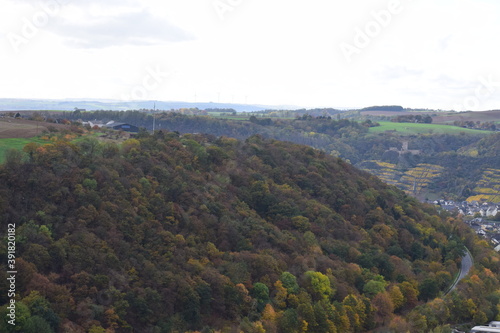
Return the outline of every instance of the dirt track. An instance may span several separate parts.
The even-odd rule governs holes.
[[[11,138],[30,138],[38,135],[42,133],[49,126],[53,126],[57,128],[65,128],[65,125],[42,122],[33,121],[20,119],[8,118],[0,118],[0,139]]]

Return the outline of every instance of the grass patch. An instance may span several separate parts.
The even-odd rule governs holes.
[[[387,122],[381,121],[379,126],[370,128],[370,133],[376,134],[377,133],[383,133],[387,131],[392,131],[398,134],[403,135],[430,134],[461,134],[461,133],[477,135],[487,135],[495,132],[487,131],[483,131],[458,127],[455,126],[436,124],[403,123]]]
[[[240,113],[240,114],[227,113],[223,112],[208,112],[208,116],[214,118],[221,119],[240,120],[248,120],[250,116],[248,116],[245,114]]]
[[[10,138],[0,139],[0,164],[3,164],[5,161],[6,152],[11,149],[22,151],[25,145],[33,142],[42,145],[53,143],[58,140],[68,140],[73,143],[77,143],[83,140],[88,137],[98,139],[105,132],[92,132],[81,135],[74,133],[67,134],[59,133],[54,133],[52,138],[48,135],[45,134],[40,136],[29,138]]]
[[[5,161],[5,156],[7,151],[11,149],[20,150],[22,150],[25,145],[29,143],[33,142],[41,144],[45,144],[49,142],[38,137],[33,137],[35,138],[16,138],[0,139],[0,163],[4,163]]]

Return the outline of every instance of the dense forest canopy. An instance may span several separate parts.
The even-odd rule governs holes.
[[[252,136],[242,142],[232,138],[158,131],[154,135],[144,132],[120,145],[88,138],[72,143],[61,139],[43,146],[31,144],[21,152],[11,151],[0,171],[0,211],[3,227],[15,223],[17,254],[17,325],[13,327],[2,321],[0,327],[1,332],[187,332],[365,332],[383,328],[385,332],[447,332],[449,323],[480,323],[499,318],[500,284],[498,280],[499,257],[484,241],[480,241],[464,223],[414,199],[343,161],[311,147]],[[465,245],[473,252],[476,263],[471,275],[451,294],[444,296],[458,270]],[[2,290],[8,289],[6,260],[2,260],[0,274]],[[6,319],[8,296],[2,292],[0,299],[2,318]],[[5,240],[0,251],[3,259],[7,253]],[[352,125],[355,130],[364,131],[363,125]]]
[[[472,195],[480,194],[474,192],[475,186],[486,170],[493,168],[497,169],[500,164],[500,133],[490,135],[446,134],[433,133],[414,135],[407,135],[403,138],[396,133],[370,133],[369,129],[378,124],[370,120],[361,122],[345,119],[334,119],[323,116],[314,117],[306,114],[295,119],[275,119],[252,116],[249,121],[218,119],[206,116],[190,116],[172,112],[155,114],[156,128],[185,133],[205,133],[217,136],[226,136],[244,140],[253,135],[258,134],[264,137],[307,145],[324,151],[328,154],[339,157],[358,167],[363,168],[368,160],[394,164],[394,169],[390,171],[391,183],[397,184],[401,189],[406,189],[401,182],[399,172],[407,172],[411,177],[412,169],[422,164],[431,164],[443,169],[438,178],[427,181],[428,185],[418,198],[424,199],[428,197],[463,201]],[[126,122],[152,130],[153,115],[137,111],[121,112],[98,111],[71,115],[74,119],[114,121]],[[400,150],[406,140],[409,144],[409,149],[418,150],[420,154],[399,154],[389,151],[393,149]],[[384,170],[366,168],[378,176],[383,176]]]

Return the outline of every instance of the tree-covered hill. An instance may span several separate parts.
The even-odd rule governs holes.
[[[390,179],[391,183],[422,200],[427,199],[446,199],[462,201],[484,193],[475,191],[485,172],[491,169],[496,169],[500,162],[500,155],[498,151],[500,133],[489,134],[485,131],[467,132],[459,132],[451,134],[427,133],[423,134],[399,132],[373,132],[373,128],[378,128],[376,123],[368,119],[361,122],[345,119],[333,119],[329,116],[321,116],[315,117],[305,114],[295,119],[275,119],[250,116],[248,121],[212,118],[207,116],[190,116],[172,112],[155,114],[156,129],[163,129],[185,133],[205,133],[218,136],[226,136],[244,140],[253,135],[258,134],[264,137],[307,145],[322,150],[328,154],[339,157],[362,169],[369,171],[383,179]],[[71,115],[72,119],[92,120],[96,119],[122,121],[152,130],[153,116],[144,112],[135,111],[123,112],[98,111]],[[442,169],[438,177],[420,177],[414,180],[414,173],[423,165],[433,165],[435,169]],[[367,162],[373,166],[373,162],[384,165],[388,163],[394,166],[393,171],[388,173],[385,167],[365,167]],[[406,142],[410,151],[401,151]],[[487,191],[495,191],[494,188],[487,187]],[[428,131],[432,131],[432,123]]]
[[[366,332],[384,328],[384,332],[446,332],[448,323],[481,323],[498,318],[500,294],[498,255],[483,241],[479,241],[464,223],[444,215],[343,161],[310,147],[252,136],[245,141],[205,135],[182,135],[172,132],[157,132],[153,135],[143,133],[119,146],[87,138],[75,144],[60,140],[52,144],[26,147],[25,153],[11,152],[0,170],[0,210],[2,225],[1,258],[7,258],[7,226],[15,223],[16,243],[16,327],[7,324],[8,293],[0,293],[1,332],[241,332]],[[477,262],[471,276],[450,295],[442,297],[458,270],[465,244],[472,252]],[[1,260],[0,289],[8,290],[7,259]]]

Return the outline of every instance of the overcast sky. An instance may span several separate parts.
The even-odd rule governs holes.
[[[170,101],[244,103],[309,107],[360,107],[374,105],[394,104],[417,108],[464,109],[483,110],[500,108],[500,1],[493,0],[216,0],[0,0],[0,98],[92,98],[122,100],[144,99]]]

